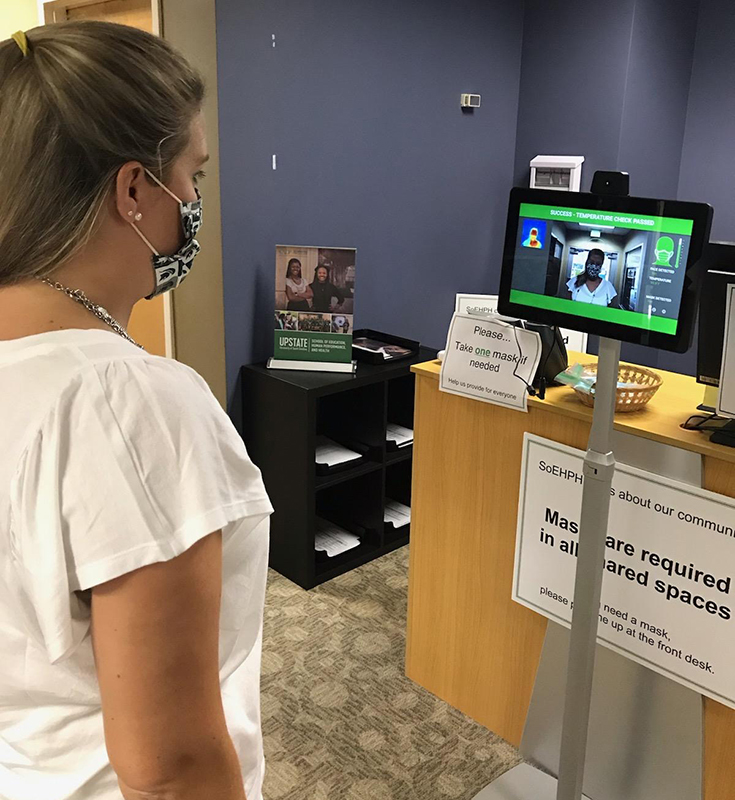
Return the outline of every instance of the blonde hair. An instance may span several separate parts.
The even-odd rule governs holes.
[[[39,27],[27,32],[27,55],[13,39],[0,42],[0,287],[36,277],[45,277],[78,252],[93,235],[103,206],[114,189],[117,172],[128,161],[138,161],[165,183],[169,169],[189,144],[191,123],[203,104],[204,90],[202,79],[180,54],[163,39],[131,27],[96,21],[77,21]]]

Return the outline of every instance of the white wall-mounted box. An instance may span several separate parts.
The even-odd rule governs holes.
[[[571,191],[576,192],[580,191],[582,165],[585,160],[583,156],[557,156],[539,155],[530,161],[531,170],[530,183],[530,188],[540,188],[561,191]]]

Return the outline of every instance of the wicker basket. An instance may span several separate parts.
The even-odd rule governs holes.
[[[662,384],[662,378],[656,373],[643,367],[624,364],[619,364],[618,382],[639,384],[641,388],[617,388],[615,412],[630,412],[642,409],[650,400]],[[590,394],[574,389],[580,399],[586,406],[594,407],[594,385]],[[597,372],[597,364],[585,364],[584,369],[588,372]]]

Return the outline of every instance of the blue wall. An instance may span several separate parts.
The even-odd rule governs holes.
[[[697,22],[698,2],[690,0],[637,0],[633,13],[625,94],[621,118],[619,150],[615,168],[630,173],[631,193],[639,196],[669,198],[677,197]]]
[[[681,199],[704,201],[713,205],[715,210],[712,237],[716,241],[735,241],[735,3],[731,0],[701,0],[701,4],[682,157],[679,193]]]
[[[708,202],[715,208],[711,238],[715,241],[735,241],[735,4],[730,0],[700,0],[700,5],[688,100],[685,131],[683,137],[678,197],[683,200]],[[680,355],[661,352],[658,356],[657,366],[664,369],[696,375],[697,335],[688,354]]]
[[[515,171],[517,185],[528,185],[530,159],[539,154],[584,155],[582,190],[588,192],[595,170],[624,170],[630,174],[631,195],[677,198],[698,14],[698,0],[626,0],[613,4],[597,0],[527,0]],[[681,355],[664,353],[637,345],[623,344],[622,358],[630,362],[694,373],[697,351]],[[538,37],[538,30],[563,32],[563,36]],[[597,353],[597,338],[592,336],[588,349]],[[559,41],[574,43],[560,49]]]
[[[217,0],[220,126],[225,310],[228,383],[231,399],[240,366],[271,356],[275,244],[357,247],[356,324],[418,339],[430,346],[443,347],[456,291],[487,292],[491,270],[498,271],[515,150],[522,33],[522,5],[514,1],[424,0],[421,4],[376,0],[369,3],[338,0]],[[462,91],[482,93],[482,108],[463,114],[458,104]],[[277,154],[277,171],[272,171],[272,154]]]
[[[537,153],[585,155],[582,190],[588,190],[595,169],[619,169],[631,173],[631,193],[708,201],[716,207],[713,238],[735,240],[735,44],[735,2],[725,0],[525,0],[425,0],[420,4],[361,0],[217,0],[222,181],[226,344],[230,398],[241,364],[263,360],[272,353],[271,317],[275,244],[358,247],[356,324],[406,335],[438,348],[443,345],[456,291],[496,292],[509,187],[528,184],[528,163]],[[683,356],[624,345],[625,360],[694,374],[695,348]],[[462,91],[482,93],[482,108],[463,115],[457,104]],[[275,152],[279,169],[270,167]]]
[[[636,0],[621,0],[611,3],[600,0],[526,0],[526,5],[515,167],[515,185],[529,186],[529,161],[536,155],[584,155],[582,191],[588,191],[595,170],[617,170],[622,109],[624,103],[633,13]]]

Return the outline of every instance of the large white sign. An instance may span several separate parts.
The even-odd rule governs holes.
[[[674,680],[735,709],[735,603],[733,581],[735,573],[735,500],[622,464],[617,463],[613,483],[598,630],[598,642]],[[566,626],[571,625],[582,492],[584,452],[525,433],[512,599]]]
[[[497,318],[481,318],[455,313],[450,324],[445,354],[443,358],[440,376],[440,390],[526,411],[527,407],[527,388],[532,383],[541,355],[541,340],[537,333],[518,328]]]
[[[455,313],[486,317],[498,314],[497,308],[498,304],[498,295],[469,294],[456,294]],[[559,328],[566,348],[578,352],[586,353],[587,341],[588,337],[586,333]],[[511,319],[505,316],[500,319]]]

